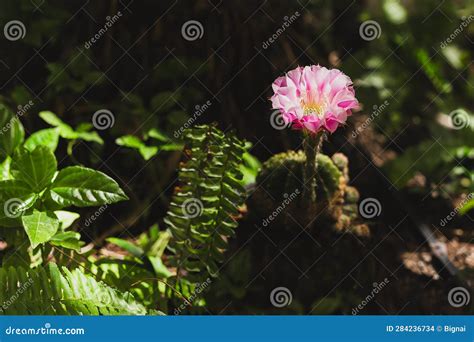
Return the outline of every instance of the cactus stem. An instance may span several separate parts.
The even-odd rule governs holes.
[[[304,169],[303,182],[304,180],[304,189],[303,194],[305,198],[310,198],[313,203],[316,203],[317,169],[317,160],[316,156],[320,151],[322,144],[324,136],[324,132],[319,132],[315,134],[308,133],[304,139],[303,144],[306,157],[306,163]]]

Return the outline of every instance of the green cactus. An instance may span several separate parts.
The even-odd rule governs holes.
[[[316,202],[312,201],[308,194],[313,193],[312,188],[307,191],[308,183],[304,186],[305,172],[307,168],[306,156],[303,151],[289,151],[275,155],[264,163],[257,179],[257,186],[253,197],[256,210],[261,217],[271,217],[271,220],[263,221],[264,225],[274,225],[291,226],[294,219],[303,226],[311,225],[317,227],[330,225],[336,231],[350,230],[359,235],[369,235],[367,226],[353,223],[358,217],[357,205],[359,194],[356,188],[347,185],[349,181],[347,157],[341,153],[337,153],[330,157],[321,153],[316,154],[316,180],[315,184]],[[293,219],[287,219],[291,215]]]

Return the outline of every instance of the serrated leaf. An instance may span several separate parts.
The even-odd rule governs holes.
[[[24,139],[24,135],[25,135],[23,126],[17,116],[10,110],[2,104],[0,104],[0,161],[3,161],[7,156],[11,156],[14,152],[17,147],[20,146]]]
[[[32,213],[23,215],[22,218],[22,222],[25,230],[28,236],[32,246],[34,248],[40,244],[49,241],[54,235],[57,231],[59,227],[59,221],[56,217],[53,212],[42,212],[35,209]]]
[[[60,171],[50,188],[49,193],[52,200],[56,203],[64,207],[73,205],[79,207],[94,206],[113,203],[128,199],[128,198],[115,180],[101,172],[91,169],[78,166],[71,166]]]
[[[11,171],[16,179],[20,180],[28,184],[34,192],[40,192],[49,185],[57,169],[57,161],[52,151],[48,147],[42,146],[38,146],[32,151],[24,150],[14,155],[12,160]]]

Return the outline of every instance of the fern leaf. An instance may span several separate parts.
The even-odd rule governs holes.
[[[173,253],[170,261],[178,270],[184,270],[190,275],[199,275],[206,271],[215,277],[218,271],[218,264],[224,260],[223,254],[227,247],[227,240],[234,235],[234,230],[237,226],[236,218],[239,214],[239,207],[243,205],[246,196],[245,191],[241,184],[242,174],[240,170],[244,151],[244,143],[231,134],[225,134],[214,126],[198,126],[185,132],[185,150],[189,159],[181,165],[179,173],[180,186],[176,188],[167,216],[165,220],[173,236],[169,248]]]
[[[122,293],[102,282],[98,282],[92,277],[83,273],[79,268],[71,271],[64,267],[60,268],[52,263],[45,267],[41,266],[33,269],[26,269],[19,267],[0,268],[0,313],[7,315],[143,315],[149,313],[143,305],[135,300],[131,293]]]

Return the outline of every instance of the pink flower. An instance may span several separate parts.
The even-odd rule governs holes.
[[[272,85],[274,94],[271,98],[273,109],[279,109],[286,124],[291,124],[293,128],[309,131],[315,133],[326,130],[332,133],[341,125],[345,123],[348,115],[352,114],[351,110],[358,108],[359,104],[356,98],[351,79],[338,69],[330,69],[317,65],[299,67],[290,71],[284,76],[277,78]]]

